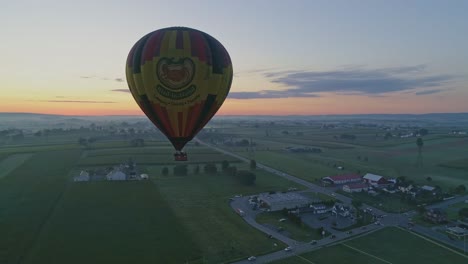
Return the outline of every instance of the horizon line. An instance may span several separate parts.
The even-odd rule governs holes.
[[[425,113],[366,113],[344,114],[301,114],[279,115],[255,114],[248,114],[250,115],[240,114],[236,115],[230,114],[216,114],[213,118],[217,116],[227,117],[231,117],[246,116],[244,117],[253,116],[274,117],[278,117],[282,116],[286,117],[299,116],[303,117],[312,116],[344,116],[367,115],[420,115],[443,114],[468,114],[468,112],[429,112]],[[0,114],[19,114],[42,115],[56,116],[73,117],[101,117],[112,116],[119,117],[117,116],[140,117],[147,117],[143,113],[138,115],[138,114],[119,115],[119,114],[114,115],[112,114],[102,115],[96,114],[98,115],[77,115],[57,114],[34,112],[0,112]]]

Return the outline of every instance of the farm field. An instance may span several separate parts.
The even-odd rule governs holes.
[[[32,155],[33,154],[27,153],[23,153],[21,154],[15,154],[7,156],[3,159],[0,159],[0,178],[4,177],[12,171],[20,166],[29,159]]]
[[[79,183],[70,185],[45,226],[40,233],[34,246],[23,263],[133,263],[136,259],[140,263],[200,263],[201,254],[196,245],[180,221],[176,218],[168,205],[161,196],[151,181],[134,181],[132,182],[91,182]]]
[[[387,140],[382,139],[383,131],[376,129],[359,129],[355,128],[341,129],[328,129],[324,130],[313,126],[276,126],[272,127],[253,129],[255,128],[225,128],[220,131],[229,131],[230,137],[238,140],[245,138],[253,141],[256,145],[250,150],[244,147],[219,146],[248,158],[255,159],[259,162],[312,182],[322,177],[346,173],[359,173],[364,174],[368,172],[391,178],[403,176],[420,184],[429,184],[425,181],[429,176],[432,180],[430,185],[437,185],[443,188],[448,189],[468,182],[465,162],[468,158],[468,137],[452,136],[442,131],[437,134],[430,134],[424,137],[424,145],[422,149],[422,164],[418,166],[418,151],[415,138],[391,138]],[[320,148],[322,153],[294,153],[287,151],[285,147],[299,147]],[[344,133],[356,135],[356,140],[346,140],[333,138]],[[343,166],[344,170],[336,170],[337,166]],[[264,131],[268,131],[269,135],[267,137]],[[286,130],[289,134],[281,134]],[[380,138],[376,138],[376,134],[380,134]]]
[[[69,180],[69,171],[75,164],[82,150],[76,149],[74,150],[44,151],[39,154],[35,154],[26,161],[20,166],[4,177],[0,179],[0,263],[18,263],[29,250],[31,246],[35,243],[37,235],[60,199]]]
[[[270,239],[265,235],[244,222],[242,218],[231,209],[228,203],[230,198],[237,194],[242,194],[246,195],[273,190],[282,190],[292,187],[300,187],[293,183],[265,172],[256,170],[257,179],[255,186],[243,186],[229,176],[219,173],[215,175],[210,175],[202,173],[195,175],[191,173],[187,176],[179,177],[170,176],[164,177],[156,176],[154,180],[155,184],[173,209],[176,215],[186,227],[202,251],[206,263],[214,263],[227,262],[277,250],[284,245],[280,242]],[[153,174],[149,168],[151,175],[161,171],[158,167]],[[277,248],[272,244],[278,243]]]
[[[26,146],[12,146],[1,149],[1,162],[18,161],[8,157],[25,157],[24,162],[0,179],[0,256],[0,263],[101,263],[105,262],[126,263],[138,258],[139,263],[153,263],[162,255],[165,263],[217,263],[273,251],[277,249],[273,244],[277,243],[279,247],[283,246],[281,242],[267,238],[264,234],[246,224],[228,205],[228,199],[237,194],[248,194],[276,190],[286,190],[291,187],[302,188],[296,184],[261,170],[255,170],[257,178],[255,186],[243,186],[231,177],[219,172],[215,175],[207,175],[201,170],[196,176],[193,172],[194,166],[202,166],[208,162],[217,162],[219,170],[221,161],[226,160],[239,169],[249,170],[248,165],[204,147],[188,146],[189,160],[189,176],[177,177],[172,174],[172,166],[181,164],[173,161],[172,150],[166,142],[159,142],[143,147],[131,147],[123,142],[97,142],[91,147],[84,148],[77,145],[62,144]],[[141,171],[150,174],[151,182],[102,182],[72,183],[70,178],[82,169],[113,166],[125,161],[130,157],[136,161]],[[161,169],[166,166],[171,169],[169,175],[161,176]],[[20,216],[34,214],[33,222]],[[128,249],[115,252],[115,247]]]
[[[386,228],[368,235],[361,237],[332,246],[323,248],[312,252],[274,262],[276,264],[304,264],[308,263],[327,264],[376,263],[390,263],[395,264],[418,263],[426,263],[443,264],[448,263],[459,264],[466,263],[468,258],[461,253],[455,252],[430,242],[404,230],[396,228]]]

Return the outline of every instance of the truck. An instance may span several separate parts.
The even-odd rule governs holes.
[[[238,210],[236,210],[238,214],[242,217],[246,216],[245,215],[245,212],[239,208],[236,209]]]

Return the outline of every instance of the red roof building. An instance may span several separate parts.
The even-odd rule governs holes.
[[[338,175],[325,177],[321,180],[326,183],[339,184],[343,184],[355,182],[360,182],[362,181],[362,177],[360,175],[356,174],[346,174],[342,175]]]

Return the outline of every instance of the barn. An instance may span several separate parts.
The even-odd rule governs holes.
[[[342,174],[344,175],[340,175],[330,176],[322,178],[322,182],[326,184],[344,184],[356,182],[360,182],[362,181],[362,177],[358,174]]]

